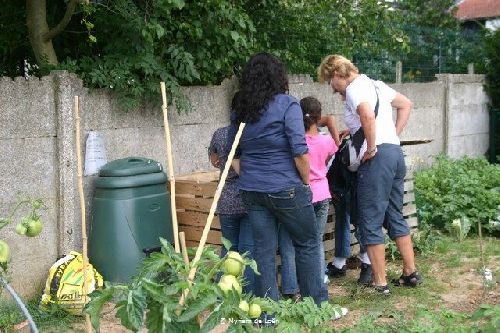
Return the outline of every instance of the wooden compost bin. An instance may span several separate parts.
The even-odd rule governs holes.
[[[212,172],[201,172],[176,177],[176,201],[179,230],[185,232],[187,246],[198,246],[210,209],[216,189],[219,175],[218,171]],[[411,174],[405,181],[405,188],[403,214],[413,231],[417,226],[416,208],[413,190],[413,180]],[[325,229],[324,241],[325,257],[328,262],[332,260],[334,247],[334,210],[331,204]],[[207,244],[211,244],[217,247],[221,247],[221,234],[219,218],[216,213],[207,240]],[[357,254],[359,251],[359,246],[357,240],[354,236],[354,231],[351,226],[351,240],[352,254]]]

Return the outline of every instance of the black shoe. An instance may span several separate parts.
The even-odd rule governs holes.
[[[365,285],[370,285],[372,281],[372,268],[370,264],[362,263],[361,265],[361,269],[359,279],[357,280],[358,284]]]
[[[299,291],[294,294],[284,294],[283,293],[282,298],[287,299],[291,299],[294,303],[298,303],[298,302],[302,301],[302,297]]]
[[[385,296],[389,296],[391,293],[389,288],[388,285],[380,286],[371,285],[372,288],[379,293]]]
[[[341,269],[340,269],[336,267],[333,263],[328,263],[327,266],[327,275],[328,275],[333,278],[338,278],[342,277],[346,275],[347,268],[345,264]]]

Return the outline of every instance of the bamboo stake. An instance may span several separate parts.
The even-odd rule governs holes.
[[[189,259],[187,251],[185,236],[185,233],[183,232],[179,232],[179,234],[181,250],[185,264],[188,266],[189,266]]]
[[[75,139],[76,143],[77,162],[78,182],[79,196],[80,200],[81,216],[82,242],[83,273],[82,296],[85,305],[87,302],[87,294],[88,290],[87,285],[87,270],[88,266],[87,239],[86,221],[85,200],[83,186],[82,165],[80,133],[79,97],[75,95],[74,102],[76,129]],[[92,328],[89,315],[86,312],[85,316],[86,328],[86,332],[92,332]]]
[[[183,258],[187,268],[189,268],[189,259],[187,251],[186,243],[185,238],[185,233],[183,232],[179,232],[180,245]],[[187,289],[183,291],[183,297],[187,297]],[[176,311],[177,315],[180,315],[180,309],[179,309]]]
[[[174,248],[176,253],[180,252],[179,246],[178,231],[178,227],[176,210],[175,193],[175,181],[173,168],[172,153],[171,140],[169,127],[167,113],[167,99],[165,86],[165,82],[160,82],[160,85],[162,97],[162,108],[164,121],[165,139],[166,142],[167,160],[169,172],[170,186],[171,211],[172,217],[172,224],[174,243]]]
[[[210,229],[214,216],[216,207],[219,199],[226,180],[229,169],[230,169],[233,158],[245,125],[245,123],[241,123],[238,130],[231,148],[229,155],[219,182],[216,190],[209,214],[207,218],[207,221],[202,234],[196,253],[191,265],[192,267],[190,271],[188,277],[188,281],[190,285],[194,279],[196,272],[196,263],[200,260]],[[187,292],[182,295],[179,301],[179,305],[183,306],[189,292],[189,289],[186,289]]]

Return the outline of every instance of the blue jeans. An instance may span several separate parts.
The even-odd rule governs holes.
[[[253,250],[253,236],[249,218],[247,214],[219,214],[222,236],[231,242],[232,245],[230,250],[238,252],[242,254],[249,251],[249,258],[252,258]],[[246,267],[244,274],[244,278],[248,284],[243,286],[243,290],[245,293],[254,292],[255,276],[254,272],[250,267]],[[227,251],[223,246],[221,249],[221,257],[226,255]]]
[[[382,144],[377,146],[378,151],[375,157],[362,164],[358,170],[358,207],[359,225],[362,231],[361,235],[364,244],[373,245],[384,244],[384,240],[383,225],[387,228],[388,234],[391,239],[402,237],[410,234],[410,229],[402,214],[404,190],[404,179],[406,172],[406,168],[402,150],[399,145],[389,144]]]
[[[320,257],[320,246],[317,239],[319,227],[316,221],[314,210],[311,202],[312,194],[309,187],[301,184],[286,190],[274,193],[268,193],[241,191],[243,200],[247,207],[249,217],[252,225],[254,237],[254,257],[257,263],[261,275],[256,277],[256,295],[262,297],[268,296],[276,301],[279,297],[276,275],[276,257],[278,233],[278,223],[282,224],[289,234],[295,247],[296,265],[300,291],[304,297],[312,297],[317,305],[328,300],[328,293],[323,281],[323,274],[322,269],[318,264]]]
[[[313,204],[314,209],[316,218],[319,228],[318,237],[318,241],[320,245],[320,266],[322,269],[322,273],[326,272],[326,266],[324,248],[323,240],[325,227],[327,222],[328,214],[330,199],[325,199],[327,200],[320,201]]]
[[[285,227],[281,223],[278,226],[278,245],[281,258],[281,289],[283,294],[294,294],[299,292],[296,269],[295,256],[295,249],[292,240]]]
[[[356,215],[357,205],[357,199],[356,195],[353,195],[353,191],[349,190],[345,195],[341,197],[339,202],[334,205],[335,211],[335,231],[334,235],[335,239],[335,257],[340,258],[346,258],[350,257],[351,250],[350,246],[351,240],[351,224],[355,225],[355,236],[358,240],[360,247],[360,253],[366,253],[366,247],[362,244],[360,235],[359,233],[360,229],[357,225]],[[355,188],[357,185],[356,177],[354,174],[351,180],[351,188]]]

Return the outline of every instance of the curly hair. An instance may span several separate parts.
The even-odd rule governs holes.
[[[236,114],[236,121],[252,123],[257,122],[260,118],[266,105],[276,94],[288,92],[288,79],[286,67],[279,59],[272,55],[267,53],[258,53],[250,58],[243,70],[239,82],[239,91],[234,95],[232,106],[233,110]]]
[[[317,76],[320,83],[328,82],[336,73],[342,78],[347,78],[352,73],[359,73],[358,69],[349,59],[337,54],[329,55],[323,58],[320,65],[317,69]]]
[[[300,100],[300,104],[303,114],[303,119],[306,132],[313,124],[317,124],[321,117],[321,103],[314,97],[310,96],[304,98]]]

